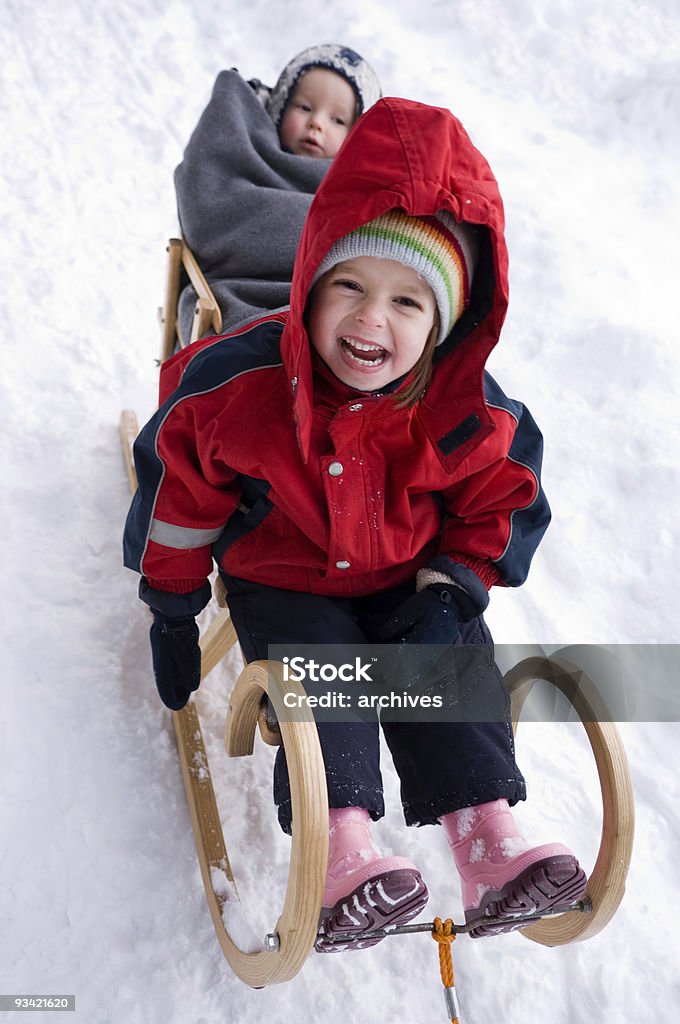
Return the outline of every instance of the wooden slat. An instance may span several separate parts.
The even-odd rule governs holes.
[[[275,927],[280,943],[278,951],[245,954],[221,939],[222,948],[232,968],[241,979],[255,988],[290,980],[301,969],[313,946],[317,933],[328,857],[328,802],[325,769],[314,718],[309,708],[288,709],[282,701],[286,692],[304,697],[304,691],[299,684],[283,680],[283,667],[280,663],[263,661],[250,663],[240,675],[232,693],[224,744],[231,757],[251,754],[263,694],[268,694],[279,722],[290,781],[293,828],[289,873],[283,909]]]
[[[136,415],[132,410],[123,410],[120,417],[119,426],[123,454],[127,477],[131,495],[137,490],[137,480],[133,454],[133,445],[139,431]]]
[[[182,252],[183,244],[180,239],[172,238],[168,242],[167,251],[168,255],[166,267],[166,284],[164,300],[164,304],[160,312],[160,317],[162,328],[162,336],[160,362],[164,362],[173,354],[178,336],[177,321],[177,314],[179,297],[180,272],[182,264]]]
[[[165,362],[174,352],[177,346],[183,348],[209,333],[219,334],[222,329],[222,314],[208,282],[191,250],[183,238],[170,238],[167,247],[168,252],[164,303],[159,312],[162,331],[160,362]],[[180,295],[180,280],[183,267],[197,296],[189,339],[182,337],[178,316],[178,307]]]
[[[192,323],[190,342],[191,344],[203,337],[208,335],[213,324],[213,315],[215,307],[210,301],[202,298],[198,298],[194,308]]]
[[[229,863],[207,758],[196,708],[192,700],[180,711],[172,713],[173,724],[198,857],[209,909],[216,928],[222,928],[222,910],[226,900],[225,894],[215,892],[211,869],[216,868],[224,872],[233,884],[234,877]]]
[[[221,609],[201,636],[200,642],[201,648],[201,678],[205,678],[222,659],[237,640],[236,633],[230,618],[228,609]]]
[[[185,241],[182,241],[182,261],[191,283],[199,298],[212,310],[212,325],[216,334],[222,330],[222,314],[206,279],[193,253]]]

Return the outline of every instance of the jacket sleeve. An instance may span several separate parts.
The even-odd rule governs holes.
[[[520,403],[506,397],[487,373],[485,381],[486,401],[497,427],[494,433],[469,457],[464,478],[443,494],[447,513],[442,533],[440,553],[452,562],[469,566],[488,588],[495,584],[518,587],[526,579],[532,558],[550,521],[551,512],[540,481],[543,447],[542,436],[529,411]]]
[[[150,605],[170,615],[195,614],[207,603],[206,580],[212,570],[211,544],[220,536],[239,499],[235,472],[216,457],[211,447],[211,426],[215,422],[205,395],[183,395],[180,388],[159,410],[140,433],[134,447],[138,486],[126,522],[124,537],[124,565],[144,575],[139,596]]]

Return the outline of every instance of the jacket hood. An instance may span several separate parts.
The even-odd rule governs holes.
[[[313,395],[310,344],[304,325],[304,312],[314,272],[331,245],[342,236],[395,207],[412,216],[432,216],[439,210],[447,210],[459,221],[480,226],[480,250],[473,279],[470,305],[435,355],[435,371],[424,402],[418,402],[418,414],[435,446],[451,429],[452,393],[461,414],[469,407],[467,418],[477,417],[470,446],[477,443],[494,428],[483,398],[483,373],[486,359],[499,337],[508,302],[508,260],[504,237],[504,210],[497,183],[487,161],[475,147],[462,125],[449,110],[391,96],[380,100],[356,122],[327,173],[312,202],[301,237],[293,273],[289,319],[282,340],[282,354],[294,397],[295,412],[303,457],[307,455]],[[456,446],[458,457],[466,451],[466,442]],[[440,457],[446,464],[448,456],[439,444]]]

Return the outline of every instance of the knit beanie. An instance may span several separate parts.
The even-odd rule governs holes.
[[[336,241],[322,259],[313,278],[312,285],[324,274],[337,264],[356,257],[369,256],[396,261],[416,271],[430,286],[435,296],[440,322],[437,345],[442,343],[469,303],[471,282],[477,253],[477,241],[474,227],[457,222],[451,214],[441,209],[435,216],[413,217],[395,209],[363,225]]]
[[[370,66],[360,55],[350,48],[335,44],[322,44],[305,49],[287,64],[264,104],[278,130],[279,129],[283,115],[299,79],[304,73],[313,68],[324,68],[335,72],[340,75],[350,84],[357,98],[357,117],[367,109],[381,97],[381,89],[376,74]]]

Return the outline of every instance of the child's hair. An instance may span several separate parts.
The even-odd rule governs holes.
[[[338,239],[322,259],[312,281],[312,286],[337,264],[358,257],[367,256],[396,261],[416,271],[432,289],[436,303],[435,322],[422,352],[411,373],[411,379],[404,390],[397,393],[395,399],[400,407],[413,405],[422,395],[431,377],[434,351],[444,340],[469,304],[471,284],[477,253],[477,235],[474,227],[457,221],[449,212],[442,210],[433,217],[412,217],[400,210],[394,209]]]
[[[280,129],[284,113],[299,80],[306,72],[314,68],[320,68],[330,70],[340,75],[350,84],[357,98],[357,118],[381,97],[381,89],[376,74],[368,63],[360,55],[350,48],[335,44],[322,44],[305,49],[287,64],[265,102],[265,106],[277,129]]]
[[[433,370],[433,359],[440,327],[438,311],[436,311],[434,323],[429,333],[423,351],[409,374],[410,378],[403,390],[397,391],[394,396],[395,405],[399,408],[405,408],[412,407],[423,397],[431,378]]]

